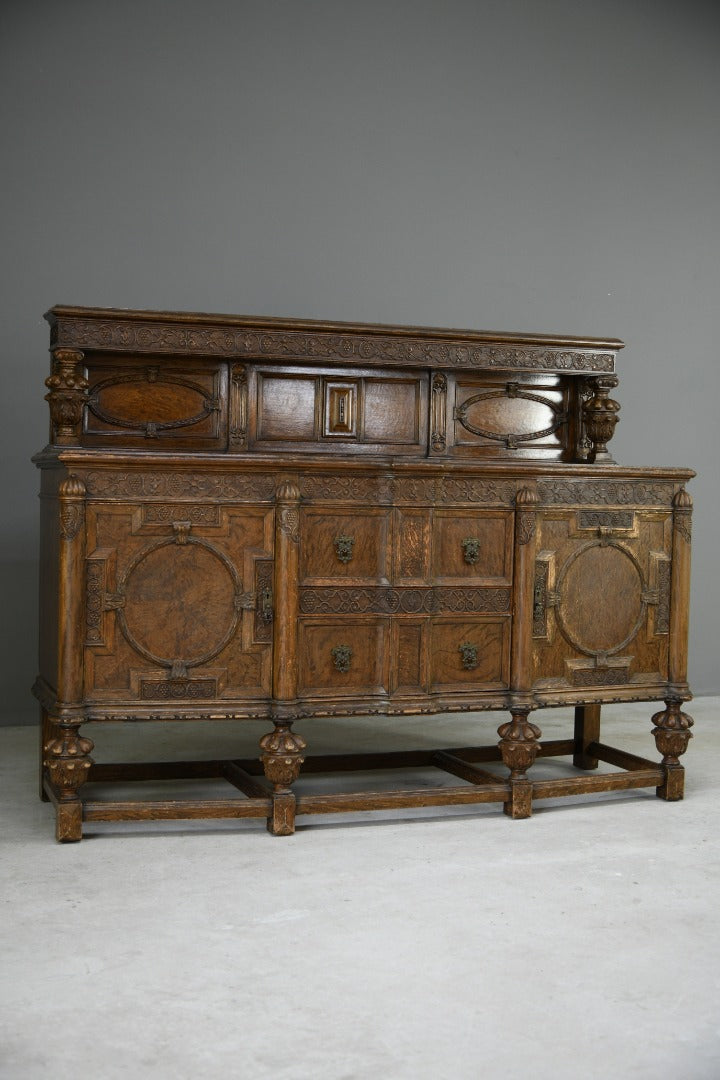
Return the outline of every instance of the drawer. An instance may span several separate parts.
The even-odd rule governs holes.
[[[300,534],[301,538],[300,567],[302,585],[333,584],[339,582],[388,584],[390,571],[390,511],[380,508],[370,508],[359,511],[337,511],[306,506],[301,512]]]
[[[431,620],[430,635],[430,692],[469,689],[484,689],[507,688],[509,679],[510,618],[478,618],[465,619],[435,618]]]
[[[389,641],[389,619],[356,620],[350,619],[301,619],[299,625],[299,693],[304,694],[318,693],[327,695],[370,694],[388,693]]]
[[[490,584],[511,584],[513,547],[513,513],[506,511],[436,510],[434,515],[432,543],[432,578],[434,582],[445,583]]]

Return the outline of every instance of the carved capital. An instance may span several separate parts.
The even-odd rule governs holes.
[[[63,540],[72,541],[78,533],[84,522],[84,500],[86,489],[82,481],[74,475],[69,475],[60,485],[58,491],[60,503],[60,535]]]
[[[652,732],[655,738],[657,749],[663,756],[663,765],[671,766],[680,764],[678,758],[686,752],[692,734],[689,729],[694,725],[693,719],[687,714],[681,711],[681,700],[672,698],[665,701],[666,709],[653,715],[652,720],[654,726]]]
[[[673,497],[673,516],[674,526],[689,546],[691,544],[692,538],[692,511],[693,505],[692,498],[683,488]]]
[[[538,740],[541,735],[540,729],[528,720],[529,709],[511,709],[512,719],[497,728],[500,739],[499,747],[503,761],[510,772],[510,780],[526,780],[526,770],[532,766],[539,749]]]
[[[260,745],[262,752],[261,758],[266,778],[274,785],[277,794],[290,791],[290,786],[297,778],[304,760],[305,740],[299,735],[291,730],[291,721],[276,721],[274,730],[261,738]]]
[[[74,444],[79,442],[84,405],[87,399],[88,380],[84,375],[83,368],[84,354],[79,350],[60,348],[53,352],[53,369],[51,375],[44,382],[50,392],[44,397],[49,404],[52,428],[52,441],[58,444]]]
[[[516,498],[516,537],[519,545],[525,545],[533,539],[536,525],[536,515],[535,510],[539,501],[537,494],[528,488],[521,488],[518,492]]]
[[[594,461],[613,461],[607,449],[607,444],[613,436],[620,409],[620,403],[609,397],[610,391],[618,385],[617,375],[602,375],[589,380],[593,395],[583,405],[583,418],[587,435],[594,446]]]
[[[75,798],[79,787],[85,782],[89,770],[93,762],[89,755],[94,745],[91,740],[78,734],[79,725],[56,728],[59,734],[44,745],[44,765],[48,770],[51,782],[57,790],[60,801],[67,801]]]

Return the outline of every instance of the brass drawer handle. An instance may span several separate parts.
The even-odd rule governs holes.
[[[465,670],[474,670],[478,665],[478,654],[477,647],[468,642],[464,642],[459,645],[459,651],[461,655],[462,665]]]
[[[346,673],[350,670],[350,666],[352,655],[352,650],[350,646],[344,645],[340,645],[332,648],[331,653],[334,665],[337,670],[342,673]]]
[[[462,540],[462,544],[465,562],[468,564],[473,565],[478,561],[479,554],[480,542],[478,538],[469,537]]]
[[[353,536],[342,535],[335,538],[334,545],[338,560],[343,563],[348,563],[353,557],[353,551],[355,540]]]

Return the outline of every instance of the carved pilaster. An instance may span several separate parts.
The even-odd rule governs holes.
[[[665,770],[665,779],[663,784],[656,789],[659,797],[669,801],[677,801],[683,798],[684,790],[684,769],[678,758],[686,752],[692,734],[690,730],[694,723],[693,719],[687,714],[681,711],[681,699],[669,698],[665,700],[666,709],[653,715],[652,720],[654,726],[652,732],[655,738],[657,749],[663,755],[662,764]]]
[[[87,399],[88,380],[84,375],[83,367],[84,355],[80,350],[61,348],[54,351],[52,374],[44,381],[49,391],[45,398],[49,403],[51,422],[51,442],[62,445],[79,445],[82,424],[83,409]]]
[[[299,514],[300,491],[294,483],[284,482],[278,488],[276,499],[275,534],[275,579],[274,584],[275,606],[275,635],[273,655],[273,697],[279,701],[290,701],[295,699],[297,691],[297,621],[299,610]]]
[[[687,697],[687,655],[689,624],[689,600],[691,555],[692,499],[685,489],[680,489],[673,498],[673,528],[671,574],[669,633],[669,694]]]
[[[229,435],[230,449],[239,451],[247,449],[248,425],[248,383],[246,367],[242,364],[233,364],[231,370],[230,403],[230,430]]]
[[[61,540],[59,551],[58,672],[57,696],[60,702],[67,705],[81,704],[83,697],[83,671],[85,564],[85,484],[74,475],[70,475],[60,483],[58,491],[59,532]]]
[[[618,417],[620,406],[618,402],[609,397],[610,391],[618,385],[617,375],[603,375],[588,380],[593,393],[589,400],[583,404],[583,418],[586,432],[594,447],[593,461],[598,462],[614,462],[607,448],[607,444],[613,436]]]
[[[441,372],[435,372],[432,377],[431,420],[431,426],[430,447],[436,453],[443,453],[446,448],[446,436],[447,412],[446,408],[447,394],[447,376]]]
[[[511,690],[516,694],[527,695],[532,683],[532,640],[534,597],[534,581],[536,542],[537,494],[529,488],[521,488],[516,495],[513,584],[513,616],[511,650]],[[516,704],[526,704],[522,697]]]

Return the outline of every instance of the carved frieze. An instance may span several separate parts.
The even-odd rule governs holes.
[[[300,590],[300,613],[305,614],[379,614],[386,615],[399,614],[488,613],[499,614],[510,613],[510,588],[494,587],[479,588],[427,587],[388,588],[384,586],[364,587],[307,587]]]
[[[580,529],[595,529],[599,528],[631,530],[634,526],[634,512],[626,510],[579,510],[578,515],[578,524]]]
[[[538,493],[541,504],[576,506],[586,504],[595,505],[642,506],[670,506],[673,497],[674,486],[672,482],[654,481],[620,481],[600,479],[596,480],[542,480],[538,480]]]
[[[456,369],[501,369],[612,372],[614,368],[614,353],[592,350],[555,348],[545,345],[492,345],[469,340],[444,341],[419,336],[358,333],[346,334],[329,331],[257,330],[207,325],[184,326],[173,323],[129,321],[122,319],[59,318],[52,332],[53,344],[80,348],[145,353],[181,353],[198,356],[257,357],[263,359],[374,363],[390,366],[442,367]]]
[[[181,499],[186,498],[204,498],[228,502],[241,501],[264,502],[271,501],[274,496],[277,478],[271,474],[255,473],[245,475],[228,472],[223,473],[171,471],[118,471],[99,469],[90,469],[82,473],[89,495],[97,497],[127,497],[131,498],[152,497]]]

